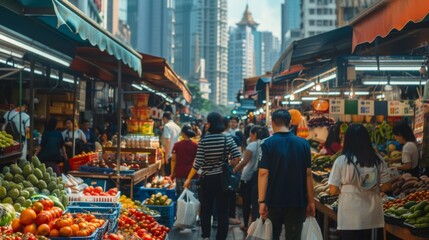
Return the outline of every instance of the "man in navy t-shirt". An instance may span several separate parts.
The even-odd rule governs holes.
[[[258,194],[259,210],[260,214],[263,219],[269,218],[272,222],[273,226],[273,239],[278,240],[284,223],[287,240],[297,240],[301,239],[301,232],[306,216],[315,216],[315,210],[313,183],[311,169],[311,157],[310,146],[306,140],[296,136],[289,131],[291,116],[287,110],[281,109],[272,113],[272,126],[274,133],[271,137],[265,139],[261,146],[262,153],[259,162]]]

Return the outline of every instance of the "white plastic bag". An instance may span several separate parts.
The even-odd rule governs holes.
[[[194,193],[193,193],[189,190],[186,187],[179,197],[177,201],[177,207],[176,220],[174,224],[175,227],[184,228],[191,228],[195,226],[197,214],[200,206],[200,202],[194,197]]]
[[[321,230],[315,218],[313,217],[307,217],[305,222],[304,223],[301,236],[301,240],[323,240],[323,236],[322,235]]]
[[[271,240],[272,238],[272,224],[270,220],[266,219],[265,221],[260,218],[259,217],[256,221],[252,222],[251,226],[250,224],[247,234],[248,233],[246,240]]]

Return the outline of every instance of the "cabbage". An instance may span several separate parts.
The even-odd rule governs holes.
[[[7,203],[5,204],[0,204],[0,226],[9,226],[16,216],[16,214],[15,210],[11,204],[7,204]]]

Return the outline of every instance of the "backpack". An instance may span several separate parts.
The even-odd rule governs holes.
[[[11,111],[9,111],[7,115],[7,122],[4,129],[6,132],[12,136],[13,140],[20,142],[21,142],[22,138],[23,138],[20,133],[19,130],[15,124],[15,123],[13,120],[15,117],[19,115],[19,114],[14,115],[11,119],[10,117]]]

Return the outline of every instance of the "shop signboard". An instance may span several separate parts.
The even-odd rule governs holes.
[[[413,106],[411,106],[410,101],[388,101],[388,116],[413,116],[414,112],[413,110]]]
[[[242,109],[249,110],[256,110],[255,101],[252,99],[241,99],[240,102],[240,106]]]
[[[339,99],[332,99],[331,101],[330,99],[329,114],[335,114],[340,115],[345,114],[345,100]]]
[[[358,115],[374,116],[374,101],[372,100],[358,100]]]

